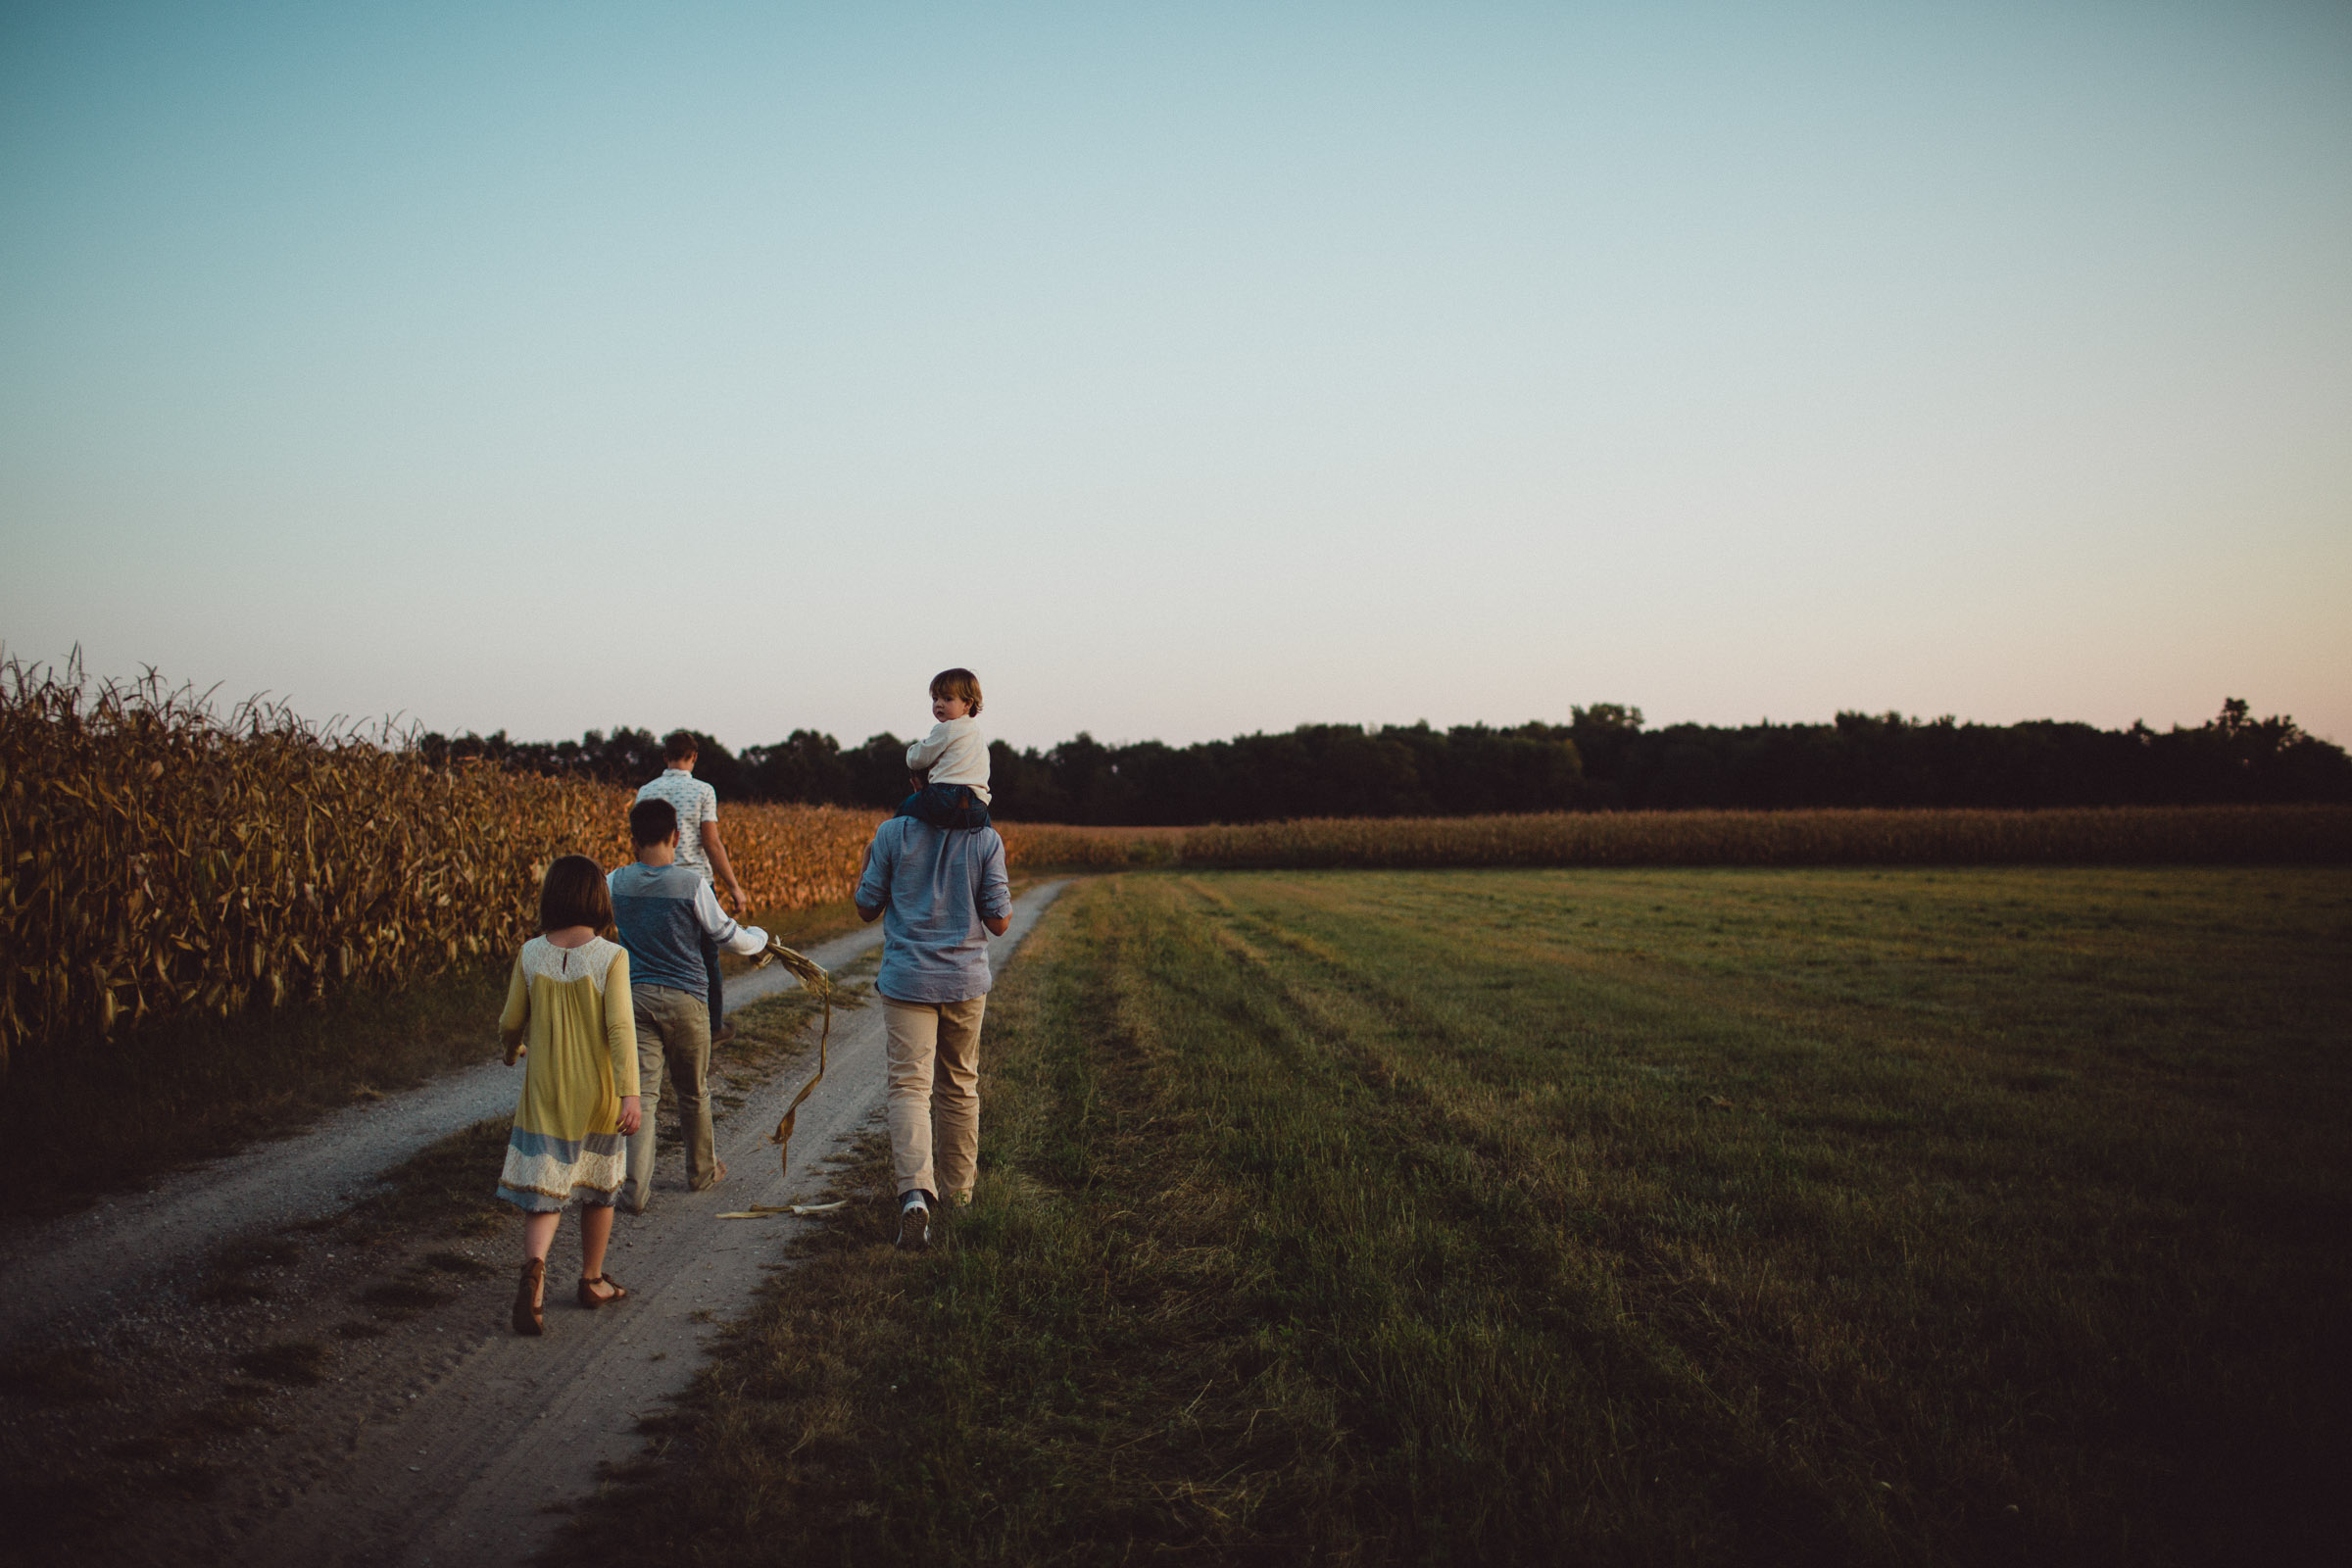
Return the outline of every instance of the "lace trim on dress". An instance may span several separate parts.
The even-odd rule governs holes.
[[[546,978],[558,983],[567,983],[587,978],[600,996],[614,956],[621,951],[618,945],[599,936],[579,947],[570,949],[559,948],[542,937],[530,939],[522,951],[520,960],[525,976]]]

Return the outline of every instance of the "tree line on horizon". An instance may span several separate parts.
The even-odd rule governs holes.
[[[1048,750],[992,744],[994,813],[1008,820],[1106,826],[1181,826],[1319,817],[1433,816],[1574,810],[1893,807],[2010,808],[2352,802],[2352,757],[2281,716],[2255,718],[2244,700],[2229,699],[2215,718],[2195,727],[2103,729],[2086,723],[2044,720],[1997,725],[1841,711],[1829,723],[1645,726],[1641,709],[1609,703],[1572,709],[1570,722],[1453,726],[1315,724],[1178,747],[1154,741],[1111,745],[1083,732]],[[700,732],[698,773],[727,799],[889,808],[907,792],[904,740],[886,731],[849,748],[828,734],[801,728],[781,741],[734,752]],[[662,740],[651,731],[626,727],[560,742],[514,742],[505,734],[421,735],[416,743],[430,764],[477,760],[524,771],[638,784],[662,770]]]

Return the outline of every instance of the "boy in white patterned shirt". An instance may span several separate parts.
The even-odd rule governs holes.
[[[906,748],[907,765],[918,787],[900,807],[896,814],[913,816],[944,830],[984,828],[990,825],[989,750],[975,720],[983,706],[978,677],[966,668],[951,668],[936,675],[929,686],[936,724],[928,736]]]
[[[664,772],[639,789],[636,799],[638,803],[658,799],[667,802],[675,811],[681,841],[675,862],[697,872],[715,889],[722,878],[739,914],[751,912],[745,889],[732,870],[721,837],[714,787],[693,777],[700,745],[693,733],[680,728],[664,738]],[[723,1021],[723,987],[716,947],[706,943],[707,997],[712,1045],[724,1044],[733,1038],[734,1028]]]

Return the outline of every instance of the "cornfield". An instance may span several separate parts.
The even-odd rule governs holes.
[[[1881,809],[1582,813],[1459,818],[1326,819],[1189,829],[1176,856],[1184,866],[1263,868],[2054,863],[2316,863],[2352,861],[2352,808],[2328,806],[2068,808],[2039,810]]]
[[[850,899],[861,869],[864,851],[884,813],[865,809],[791,804],[721,803],[720,824],[731,866],[744,883],[754,908],[769,910],[800,909]],[[623,830],[607,864],[618,864],[630,857]],[[621,791],[612,809],[623,828],[630,792]]]
[[[509,952],[534,931],[538,881],[555,856],[581,852],[610,866],[627,859],[626,790],[482,768],[432,769],[390,737],[311,726],[280,706],[248,701],[222,719],[198,696],[156,680],[98,684],[11,661],[0,664],[0,1065],[26,1043],[88,1037],[171,1014],[284,1004],[346,983],[388,985]],[[740,807],[721,812],[733,862],[759,906],[788,909],[847,897],[875,814],[828,808]]]
[[[1008,866],[1017,869],[1039,869],[1114,871],[1170,864],[1177,858],[1180,837],[1176,831],[995,823],[1005,843]]]
[[[2352,808],[2328,806],[2072,808],[2039,810],[1888,809],[1569,813],[1451,818],[1330,818],[1168,830],[1001,824],[1013,863],[1027,869],[1114,870],[1170,866],[1265,869],[1609,866],[1673,865],[2327,863],[2352,862]]]
[[[282,1004],[342,984],[391,985],[506,954],[534,930],[538,881],[556,855],[580,852],[612,866],[628,859],[625,789],[479,767],[430,768],[395,735],[311,726],[280,706],[249,701],[220,718],[200,696],[160,682],[98,683],[6,661],[0,670],[0,1066],[26,1044],[85,1038],[171,1014]],[[1166,832],[1001,823],[1015,868],[1107,870],[1167,865],[1284,868],[1721,864],[2309,862],[2352,861],[2352,808],[2278,807],[2041,810],[1836,810],[1587,814],[1417,819],[1323,819]],[[758,908],[796,909],[848,899],[879,813],[835,807],[722,804],[721,821],[732,863]]]

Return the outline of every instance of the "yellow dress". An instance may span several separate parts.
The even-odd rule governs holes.
[[[530,1212],[556,1212],[575,1194],[586,1205],[612,1205],[626,1174],[625,1141],[618,1132],[619,1098],[639,1094],[639,1074],[626,950],[600,937],[574,949],[559,948],[541,937],[527,943],[516,959],[499,1028],[511,1052],[518,1042],[526,1046],[525,1072],[497,1196]]]

